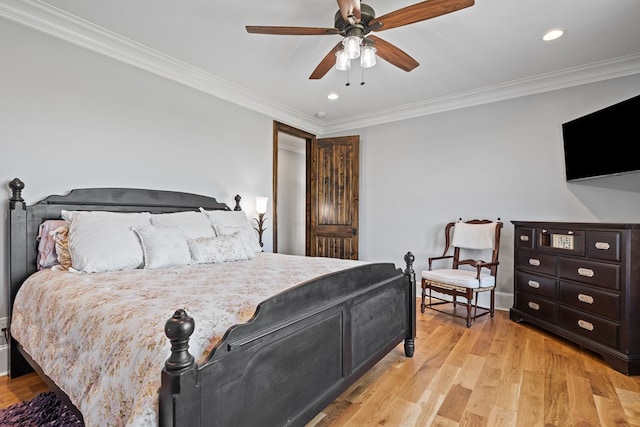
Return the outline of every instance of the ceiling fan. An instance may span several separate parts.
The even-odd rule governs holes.
[[[407,72],[412,70],[419,65],[417,61],[399,48],[370,33],[383,31],[422,21],[453,12],[473,5],[475,0],[427,0],[391,12],[380,17],[376,17],[373,8],[365,4],[360,4],[358,0],[338,0],[340,9],[335,15],[333,28],[274,26],[245,26],[248,33],[279,35],[339,35],[343,37],[321,61],[308,79],[321,79],[332,67],[338,60],[338,67],[341,59],[340,55],[348,49],[348,40],[357,41],[359,54],[359,46],[363,45],[363,52],[366,47],[374,47],[373,53],[395,66]]]

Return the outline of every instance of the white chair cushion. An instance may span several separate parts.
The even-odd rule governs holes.
[[[476,278],[477,272],[468,270],[458,269],[438,269],[440,270],[422,271],[422,278],[428,280],[459,287],[472,288],[485,288],[495,286],[495,277],[486,273],[482,273],[480,277],[480,281]]]

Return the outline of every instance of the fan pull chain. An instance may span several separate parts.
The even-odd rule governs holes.
[[[361,67],[361,82],[360,84],[361,86],[365,84],[364,79],[364,68]]]
[[[347,81],[345,85],[346,86],[348,86],[346,87],[350,86],[349,77],[349,71],[348,69],[346,74],[347,76]]]

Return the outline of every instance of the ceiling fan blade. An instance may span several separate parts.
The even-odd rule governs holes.
[[[387,42],[380,38],[370,34],[366,39],[374,41],[372,42],[377,51],[376,55],[399,68],[408,72],[416,68],[419,64],[417,61],[399,48],[388,42]]]
[[[475,0],[427,0],[395,11],[373,19],[369,23],[369,27],[374,27],[376,31],[382,31],[418,22],[446,14],[465,8],[472,6]],[[375,28],[381,24],[381,27]]]
[[[342,49],[342,41],[339,41],[333,48],[322,60],[315,69],[309,77],[309,79],[320,79],[335,65],[336,57],[335,53]]]
[[[339,34],[339,30],[335,28],[300,27],[276,26],[246,26],[247,32],[252,33],[259,34],[282,35],[326,35]]]

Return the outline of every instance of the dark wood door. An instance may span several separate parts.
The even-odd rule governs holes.
[[[307,205],[308,221],[306,245],[306,255],[346,259],[358,259],[359,170],[359,136],[316,139],[311,143],[311,154],[308,158]]]

